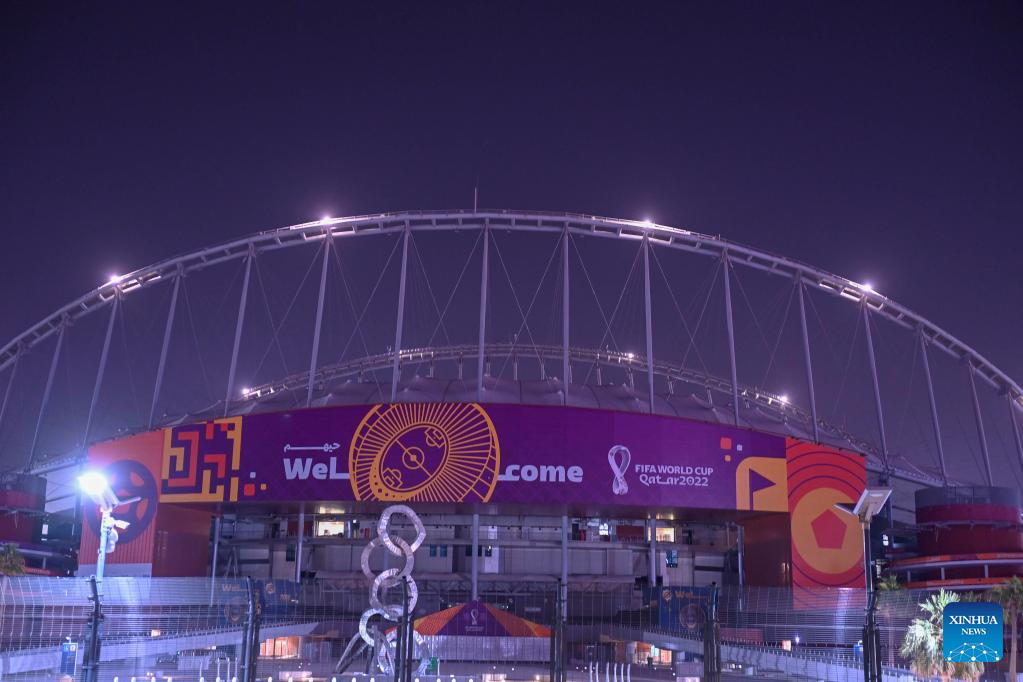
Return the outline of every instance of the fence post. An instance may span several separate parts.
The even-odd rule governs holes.
[[[98,668],[100,661],[101,637],[101,624],[103,619],[102,608],[98,590],[96,577],[92,576],[89,580],[90,593],[90,599],[93,603],[92,612],[89,619],[89,626],[86,632],[86,639],[83,656],[83,682],[98,682]]]
[[[409,605],[407,623],[408,629],[406,635],[405,670],[405,678],[404,682],[412,682],[412,662],[414,659],[415,628],[414,630],[415,616],[415,611],[411,604],[411,595],[406,602]],[[407,588],[412,579],[411,576],[406,576],[405,583]]]
[[[256,661],[258,656],[260,611],[258,600],[258,594],[254,587],[251,577],[246,577],[247,610],[244,626],[240,660],[239,662],[240,682],[256,682]]]
[[[710,613],[704,629],[704,679],[708,682],[721,682],[721,654],[720,631],[718,608],[718,588],[715,584],[711,589]]]
[[[394,682],[402,682],[405,678],[406,653],[407,649],[406,645],[407,629],[409,616],[408,603],[408,585],[404,577],[401,581],[402,590],[402,611],[396,633],[394,669]]]
[[[561,588],[559,580],[556,595],[555,593],[554,615],[550,635],[549,672],[549,682],[556,682],[558,671],[557,659],[559,630],[561,619],[561,602],[560,598]]]

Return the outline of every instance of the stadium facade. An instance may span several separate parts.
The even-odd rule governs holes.
[[[863,538],[858,520],[835,506],[855,501],[867,485],[890,485],[896,493],[872,539],[877,566],[919,585],[987,585],[1020,570],[1023,560],[1019,489],[994,485],[1018,479],[1023,450],[1019,435],[1020,387],[955,336],[866,286],[796,261],[690,231],[637,221],[578,215],[505,211],[452,211],[327,218],[212,247],[113,278],[0,349],[0,367],[8,376],[0,429],[9,474],[2,494],[15,525],[2,531],[21,546],[33,570],[94,572],[99,516],[70,489],[83,468],[102,470],[121,498],[140,497],[117,514],[129,523],[107,560],[107,576],[222,576],[362,585],[359,558],[382,508],[397,501],[414,507],[427,526],[427,541],[415,555],[415,572],[429,608],[449,606],[453,595],[495,603],[532,589],[634,590],[640,603],[655,590],[729,584],[791,587],[796,595],[865,585]],[[72,410],[58,403],[56,378],[75,333],[93,339],[92,384]],[[286,313],[274,315],[267,263],[276,253],[302,250],[308,262]],[[129,303],[159,289],[166,303],[147,305],[149,336],[139,332],[125,372],[113,369],[118,334],[128,336]],[[785,310],[775,338],[764,330],[755,277],[780,285]],[[699,286],[671,280],[692,270],[682,257],[705,263],[713,277]],[[227,387],[222,399],[205,400],[195,381],[212,373]],[[188,289],[211,292],[221,303],[199,320]],[[821,297],[837,305],[847,327],[839,329],[813,301]],[[902,438],[892,412],[915,415],[916,435]],[[830,329],[847,344],[822,360]],[[343,298],[350,316],[331,320],[331,301]],[[201,279],[217,267],[235,269],[218,283]],[[785,392],[763,387],[782,367]],[[912,354],[912,364],[884,356],[886,348]],[[847,385],[857,380],[862,400],[851,406]],[[307,304],[301,324],[289,315],[299,299]],[[973,420],[976,437],[946,424]],[[433,289],[446,276],[450,295],[439,301]],[[718,335],[705,324],[707,309],[717,310]],[[472,244],[458,258],[449,238]],[[598,303],[587,315],[579,302],[591,294]],[[216,346],[196,332],[220,329]],[[257,331],[252,318],[264,310],[269,320]],[[266,358],[280,354],[281,368],[266,369]],[[534,309],[545,303],[546,335]],[[741,329],[738,300],[751,315]],[[31,382],[24,375],[33,361],[39,377]],[[343,330],[329,351],[329,329]],[[430,268],[429,239],[439,240]],[[140,391],[141,367],[152,377]]]

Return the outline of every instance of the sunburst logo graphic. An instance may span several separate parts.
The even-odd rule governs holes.
[[[493,423],[483,408],[475,403],[458,404],[425,403],[380,405],[372,407],[357,428],[349,453],[349,474],[356,500],[439,502],[489,501],[496,484],[500,458],[499,442]]]

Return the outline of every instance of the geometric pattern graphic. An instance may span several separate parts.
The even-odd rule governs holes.
[[[947,660],[954,662],[996,662],[1001,660],[1001,651],[990,648],[982,643],[964,644],[950,651],[947,656]]]
[[[219,502],[238,501],[240,497],[250,497],[256,494],[256,484],[248,481],[241,483],[241,459],[242,417],[232,417],[165,429],[165,435],[161,483],[161,500],[176,502]]]
[[[485,502],[490,499],[497,481],[500,458],[500,446],[494,425],[482,406],[474,403],[401,403],[373,406],[361,421],[351,441],[349,456],[349,475],[355,498],[361,500],[439,502]]]
[[[151,564],[154,560],[157,519],[160,513],[157,501],[163,443],[163,434],[157,430],[91,445],[88,451],[89,467],[103,471],[115,493],[121,500],[139,496],[142,500],[114,510],[114,518],[128,521],[131,525],[120,531],[116,551],[106,557],[107,564]],[[83,564],[96,563],[98,545],[99,513],[95,505],[83,504],[84,519],[80,547],[80,556]]]
[[[118,542],[127,544],[145,532],[155,517],[156,509],[156,482],[150,470],[142,463],[134,460],[126,459],[113,462],[105,467],[102,471],[112,490],[118,498],[124,500],[138,497],[139,500],[129,505],[117,508],[114,518],[129,522],[129,527],[118,531]],[[100,515],[98,506],[91,502],[85,504],[85,517],[87,524],[98,538],[100,532]]]
[[[775,457],[767,457],[751,456],[740,462],[736,472],[736,509],[743,510],[781,512],[788,512],[787,465],[786,460]]]
[[[792,561],[792,583],[799,607],[812,607],[812,599],[800,599],[800,591],[818,588],[852,587],[863,588],[864,582],[862,531],[857,519],[852,515],[836,511],[834,504],[855,502],[866,486],[865,462],[861,456],[825,446],[789,438],[786,442],[786,454]]]

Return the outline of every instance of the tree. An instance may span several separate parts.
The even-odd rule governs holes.
[[[904,638],[901,648],[902,655],[910,659],[913,672],[919,676],[927,678],[937,676],[944,682],[954,679],[976,680],[984,673],[984,664],[979,662],[956,662],[946,661],[943,654],[943,609],[947,604],[960,601],[960,595],[942,590],[937,594],[933,594],[919,605],[925,617],[913,619]]]
[[[25,571],[25,563],[24,559],[13,544],[7,544],[0,547],[0,575],[5,575],[9,576],[16,575],[22,575]]]
[[[902,589],[902,587],[898,580],[898,576],[894,573],[886,573],[878,582],[876,586],[877,590],[882,591],[897,591]]]
[[[995,587],[990,590],[988,595],[991,601],[998,603],[1004,608],[1004,622],[1010,623],[1011,643],[1009,664],[1010,680],[1015,682],[1017,677],[1018,633],[1017,629],[1019,616],[1023,611],[1023,583],[1018,576],[1014,576],[1003,584]]]
[[[903,589],[895,573],[888,572],[879,580],[876,586],[878,593],[878,610],[888,625],[885,629],[886,635],[886,649],[888,653],[888,666],[895,666],[895,648],[892,641],[894,633],[890,620],[896,608],[899,599],[895,593]]]

